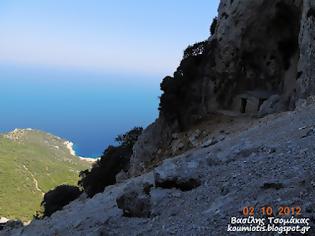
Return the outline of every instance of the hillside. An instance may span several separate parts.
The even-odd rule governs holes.
[[[27,129],[23,129],[0,135],[0,216],[12,219],[19,219],[26,221],[31,219],[36,210],[38,210],[44,193],[62,183],[75,184],[77,183],[79,171],[86,169],[91,165],[88,162],[80,160],[77,156],[72,156],[65,140],[44,132]]]
[[[174,158],[165,160],[161,165],[150,172],[130,179],[111,187],[91,199],[80,198],[76,200],[62,210],[43,220],[33,221],[29,226],[8,232],[4,232],[0,235],[23,235],[27,236],[40,235],[166,235],[217,235],[218,231],[225,235],[244,235],[226,231],[231,217],[242,217],[242,209],[247,206],[253,206],[257,210],[265,206],[272,206],[275,212],[280,206],[301,207],[302,217],[310,218],[311,233],[308,235],[314,235],[314,220],[315,208],[313,200],[315,192],[314,183],[315,164],[314,159],[314,145],[315,138],[314,131],[315,103],[301,108],[293,112],[286,112],[256,120],[248,129],[238,133],[225,135],[225,139],[215,144],[202,145]],[[131,217],[125,217],[122,210],[117,207],[118,203],[121,196],[129,196],[124,207],[133,213],[149,211],[151,216]],[[152,185],[148,194],[142,193],[144,186]],[[139,202],[143,203],[142,208],[132,208]],[[199,184],[190,184],[192,179]],[[182,188],[184,182],[188,188]],[[150,204],[143,204],[148,200]],[[139,195],[129,193],[138,193]]]

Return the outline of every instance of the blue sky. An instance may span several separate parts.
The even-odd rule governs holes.
[[[87,156],[99,156],[108,144],[112,144],[116,135],[123,133],[135,126],[145,127],[157,118],[160,92],[159,85],[164,76],[172,74],[179,64],[183,51],[188,45],[208,38],[210,25],[213,17],[217,15],[218,0],[160,0],[154,1],[142,0],[0,0],[0,105],[1,109],[0,124],[0,132],[7,132],[16,128],[33,128],[46,131],[74,142],[80,155]]]
[[[185,47],[189,44],[206,39],[209,35],[209,26],[216,13],[219,0],[160,0],[156,1],[140,0],[66,0],[0,0],[0,64],[14,64],[26,66],[54,67],[98,71],[109,73],[164,75],[172,73],[176,69]]]

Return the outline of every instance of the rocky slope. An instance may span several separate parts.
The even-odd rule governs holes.
[[[172,139],[172,133],[189,129],[210,114],[222,109],[235,112],[262,116],[271,113],[294,109],[296,101],[300,98],[305,98],[315,93],[315,73],[314,69],[315,57],[314,30],[315,12],[315,3],[311,0],[257,0],[253,1],[231,0],[222,0],[220,4],[217,21],[213,26],[213,35],[207,40],[189,47],[185,51],[183,59],[173,76],[166,77],[161,84],[162,94],[160,105],[160,115],[156,122],[147,128],[135,148],[131,164],[130,175],[135,176],[150,168],[150,163],[169,157],[163,154],[163,150],[168,149]]]
[[[313,200],[315,196],[314,174],[315,170],[314,152],[315,132],[315,106],[314,101],[309,105],[304,104],[295,111],[272,115],[258,120],[248,129],[236,134],[227,135],[224,140],[212,145],[201,146],[174,158],[166,160],[158,167],[144,175],[127,180],[122,183],[109,187],[102,193],[98,194],[93,199],[85,199],[83,196],[49,218],[39,221],[34,221],[27,227],[0,233],[0,235],[147,235],[215,235],[219,232],[223,235],[237,235],[225,232],[231,216],[242,216],[242,208],[246,206],[253,206],[257,209],[264,206],[271,206],[275,208],[282,206],[301,206],[303,217],[310,217],[314,235],[315,206]]]
[[[120,183],[106,188],[104,192],[96,195],[90,200],[83,195],[62,210],[43,220],[36,220],[26,227],[13,230],[1,231],[0,235],[219,235],[238,235],[225,232],[232,216],[242,216],[243,207],[253,206],[256,210],[269,205],[276,211],[280,207],[300,207],[302,216],[310,219],[311,230],[310,235],[314,235],[315,212],[314,199],[315,188],[314,177],[315,105],[314,101],[315,85],[314,69],[315,49],[314,38],[315,4],[313,0],[257,0],[253,1],[231,0],[221,0],[218,17],[212,26],[212,34],[209,39],[189,47],[185,50],[183,59],[173,76],[166,77],[161,84],[160,114],[157,120],[146,129],[135,144],[130,162],[129,179],[119,179]]]
[[[9,133],[0,135],[0,216],[12,219],[20,219],[24,221],[31,220],[37,209],[38,211],[44,193],[58,185],[65,183],[72,184],[76,184],[78,180],[78,175],[79,171],[89,168],[90,164],[71,154],[69,149],[69,142],[58,137],[39,131],[28,129],[17,129]]]

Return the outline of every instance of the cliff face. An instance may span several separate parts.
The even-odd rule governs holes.
[[[307,96],[314,95],[315,89],[315,69],[314,65],[315,61],[315,16],[315,2],[312,0],[303,0],[303,13],[301,23],[301,28],[300,32],[299,39],[300,56],[298,64],[298,73],[299,77],[297,83],[297,96],[302,98],[306,98]]]
[[[218,101],[217,107],[223,107],[231,110],[236,102],[237,95],[249,91],[263,91],[267,96],[261,96],[262,100],[273,94],[277,94],[282,96],[282,104],[286,109],[289,104],[290,96],[295,89],[295,85],[299,55],[299,36],[303,3],[302,1],[285,1],[281,0],[273,1],[264,0],[248,1],[229,1],[221,1],[219,12],[219,22],[215,38],[218,42],[218,47],[216,53],[216,65],[215,70],[220,76],[215,82],[219,88],[219,93],[223,93]],[[256,97],[260,98],[260,94],[258,92]]]
[[[189,47],[185,50],[183,59],[173,76],[166,77],[161,84],[162,93],[160,104],[160,115],[157,121],[146,130],[135,146],[130,171],[132,175],[139,174],[151,164],[159,160],[159,152],[170,144],[172,133],[181,130],[187,130],[195,123],[209,114],[221,110],[225,110],[253,115],[264,115],[281,111],[294,109],[296,101],[301,98],[305,98],[315,93],[315,70],[314,66],[315,48],[314,38],[315,4],[312,0],[258,0],[252,1],[230,0],[222,0],[219,7],[217,22],[212,36],[207,40]]]

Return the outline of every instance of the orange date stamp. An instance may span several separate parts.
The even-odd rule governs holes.
[[[242,210],[242,212],[245,217],[250,216],[260,215],[265,216],[300,216],[301,214],[301,207],[298,206],[294,207],[284,206],[280,206],[275,208],[271,206],[266,206],[258,208],[257,208],[249,206],[248,207],[244,207]]]

